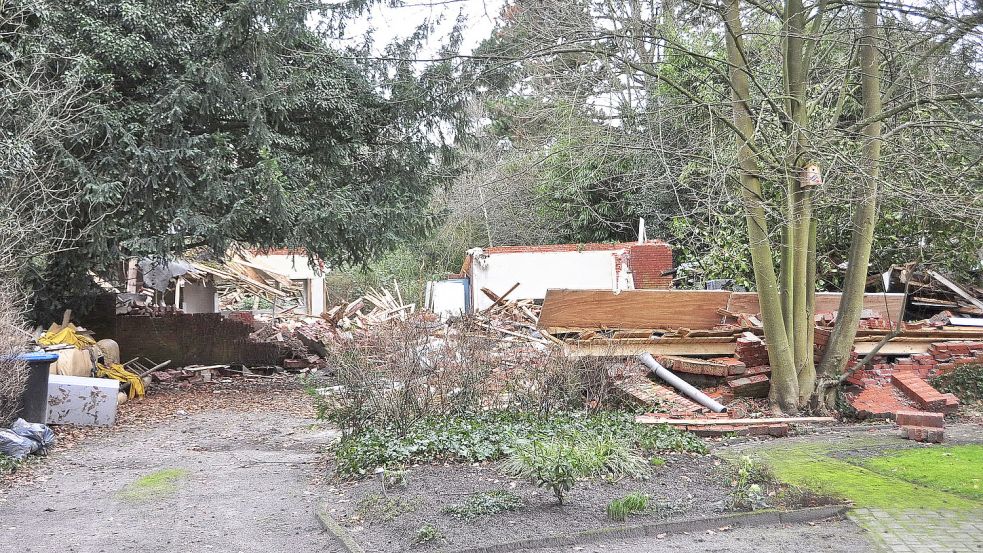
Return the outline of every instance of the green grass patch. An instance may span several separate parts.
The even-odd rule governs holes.
[[[851,462],[828,456],[838,447],[824,444],[807,444],[803,445],[774,447],[755,452],[755,459],[765,464],[775,478],[788,484],[822,495],[848,500],[858,507],[869,507],[890,510],[921,508],[930,509],[952,509],[956,510],[980,508],[980,504],[936,487],[925,478],[925,485],[914,483],[900,477],[869,469],[859,465],[860,459]],[[876,457],[864,462],[869,464],[875,462]],[[848,449],[844,443],[839,448]]]
[[[882,475],[889,476],[976,500],[983,500],[983,445],[965,445],[960,446],[932,447],[900,451],[892,454],[867,460],[863,463],[865,467]]]
[[[607,505],[606,510],[607,515],[610,519],[623,522],[626,521],[629,515],[642,513],[649,508],[649,496],[638,492],[634,492],[624,497],[613,500]]]
[[[170,494],[176,491],[180,481],[188,475],[188,471],[184,469],[164,469],[142,477],[124,487],[118,495],[123,498],[130,500],[141,500]]]

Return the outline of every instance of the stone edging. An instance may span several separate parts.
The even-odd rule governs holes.
[[[770,511],[732,514],[715,517],[643,524],[614,526],[555,536],[532,538],[499,544],[455,550],[454,553],[508,553],[524,549],[576,545],[601,541],[614,538],[636,538],[686,532],[702,532],[727,526],[742,527],[754,527],[811,522],[835,517],[843,514],[851,507],[846,504],[808,508],[782,512]],[[349,553],[365,553],[364,549],[356,543],[353,537],[327,511],[323,503],[316,509],[316,516],[321,525],[341,543]]]
[[[338,541],[345,549],[348,553],[365,553],[365,550],[358,544],[347,530],[331,516],[328,511],[326,503],[322,502],[316,508],[315,515],[320,525]]]

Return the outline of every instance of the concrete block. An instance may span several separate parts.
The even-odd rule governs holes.
[[[80,377],[61,375],[50,375],[48,385],[48,401],[47,424],[69,424],[102,426],[114,424],[115,420],[120,382],[112,379]]]

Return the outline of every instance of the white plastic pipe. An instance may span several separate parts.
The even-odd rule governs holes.
[[[650,353],[645,353],[638,356],[638,358],[642,363],[655,372],[657,376],[675,388],[688,397],[717,413],[721,413],[726,412],[726,408],[699,390],[683,380],[657,362]]]

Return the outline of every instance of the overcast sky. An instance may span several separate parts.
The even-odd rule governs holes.
[[[437,32],[432,35],[430,47],[423,54],[434,53],[460,13],[465,14],[466,20],[462,53],[469,53],[483,40],[489,35],[495,24],[505,0],[407,0],[402,7],[390,7],[377,3],[366,18],[350,22],[347,33],[350,38],[357,41],[365,31],[370,30],[374,31],[376,48],[380,50],[395,39],[404,38],[409,35],[420,25],[426,22],[442,21]]]

